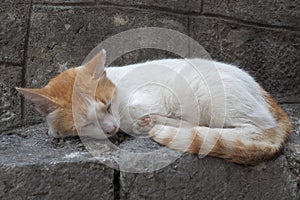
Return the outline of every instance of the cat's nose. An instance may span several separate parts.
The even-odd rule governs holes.
[[[117,131],[118,129],[119,128],[115,125],[114,124],[110,131],[105,134],[109,135],[114,135]]]

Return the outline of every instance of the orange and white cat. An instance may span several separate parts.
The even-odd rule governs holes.
[[[55,137],[61,137],[80,134],[99,138],[114,135],[120,129],[128,133],[147,133],[157,142],[170,148],[194,154],[206,154],[222,158],[232,162],[243,164],[256,164],[263,160],[273,157],[281,148],[291,131],[291,125],[289,117],[277,104],[272,97],[257,84],[252,77],[242,70],[232,65],[201,59],[165,59],[118,67],[104,68],[107,53],[103,50],[86,64],[80,67],[68,69],[50,81],[48,85],[40,89],[17,88],[26,98],[34,102],[40,112],[45,116],[49,126],[49,134]]]

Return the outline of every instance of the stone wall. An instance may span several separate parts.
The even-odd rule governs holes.
[[[300,103],[300,72],[299,49],[300,40],[299,31],[299,3],[291,0],[286,1],[260,0],[254,3],[248,0],[236,1],[218,1],[184,0],[148,1],[91,0],[1,0],[0,59],[1,74],[0,79],[1,94],[0,103],[0,132],[20,126],[38,123],[43,120],[30,103],[21,99],[14,88],[15,86],[30,87],[40,87],[46,84],[51,78],[59,73],[59,66],[65,64],[69,67],[77,66],[81,64],[86,55],[99,43],[110,36],[129,29],[148,26],[154,26],[174,29],[191,37],[201,44],[210,54],[213,59],[238,65],[248,71],[280,102],[289,103]],[[119,65],[158,58],[171,57],[168,53],[149,49],[132,52],[115,62]]]

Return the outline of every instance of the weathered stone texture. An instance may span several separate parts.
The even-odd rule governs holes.
[[[126,9],[107,7],[74,7],[34,6],[31,21],[31,28],[29,42],[29,47],[26,79],[27,87],[40,87],[44,85],[53,77],[59,73],[59,65],[67,63],[68,67],[80,66],[84,59],[95,46],[104,40],[113,35],[129,29],[147,26],[153,26],[164,27],[177,30],[181,32],[187,32],[187,18],[153,12],[154,11],[141,11]],[[34,121],[39,118],[32,107],[29,108],[27,103],[27,121]],[[153,57],[153,53],[149,54],[145,53],[144,58],[138,54],[127,58],[134,60],[149,58]],[[110,48],[114,49],[125,48],[123,43]]]
[[[10,62],[17,63],[22,63],[24,60],[25,43],[26,39],[25,39],[28,27],[28,23],[27,23],[29,16],[30,4],[30,0],[1,0],[0,5],[0,61]]]
[[[104,7],[97,8],[95,7],[57,7],[35,6],[33,11],[31,23],[32,23],[29,44],[28,62],[27,85],[34,87],[39,87],[46,84],[50,78],[59,73],[59,64],[68,63],[68,67],[79,66],[91,50],[98,44],[109,37],[113,35],[129,29],[146,26],[154,26],[170,28],[183,32],[187,32],[187,18],[175,17],[171,15],[163,15],[159,13],[155,13],[146,11],[136,11],[132,14],[133,10]],[[123,48],[124,44],[118,44],[121,46],[113,48]]]
[[[5,65],[0,65],[0,70],[1,74],[0,79],[0,134],[2,133],[1,132],[9,129],[19,124],[21,119],[21,100],[20,96],[17,95],[17,92],[14,87],[19,86],[21,86],[22,80],[22,67],[6,65],[4,64]]]
[[[179,11],[187,13],[192,12],[200,13],[201,9],[201,4],[202,0],[166,0],[162,1],[152,0],[137,0],[139,1],[133,0],[125,0],[127,1],[121,0],[95,0],[100,4],[105,4],[125,6],[130,6],[143,8],[148,9],[161,9],[171,12],[169,11],[177,12]]]
[[[224,20],[204,17],[192,18],[190,23],[191,27],[190,32],[192,37],[204,47],[210,54],[213,59],[237,65],[249,72],[263,87],[279,100],[285,97],[285,99],[299,97],[300,91],[300,62],[299,58],[300,42],[300,34],[296,32],[283,31],[279,30],[259,28],[235,23]],[[193,49],[193,44],[190,48]]]
[[[292,0],[258,0],[254,1],[250,0],[244,0],[234,1],[226,0],[222,1],[218,0],[205,0],[203,6],[203,14],[215,14],[224,16],[228,16],[237,19],[241,19],[246,21],[262,23],[263,24],[282,26],[296,28],[300,28],[299,19],[300,21],[300,5],[298,1]]]
[[[56,142],[44,134],[47,130],[47,125],[40,125],[27,129],[13,132],[9,135],[0,136],[0,199],[93,199],[113,199],[114,195],[113,182],[114,170],[100,163],[87,152],[79,150],[80,141],[75,139],[70,139],[65,142]]]
[[[287,112],[292,120],[294,129],[293,133],[290,137],[287,144],[285,146],[285,154],[287,158],[289,165],[290,168],[294,173],[297,177],[298,184],[300,187],[300,114],[299,116],[300,110],[300,104],[295,104],[291,105],[285,104],[281,106],[287,111]],[[299,195],[298,195],[300,198],[300,191],[299,189]]]
[[[284,155],[275,160],[267,162],[255,167],[247,167],[231,164],[219,159],[213,158],[205,158],[200,160],[196,156],[190,155],[185,155],[169,166],[153,173],[145,174],[135,174],[121,173],[121,195],[122,199],[266,199],[283,200],[296,199],[297,191],[297,184],[295,178],[288,169]]]

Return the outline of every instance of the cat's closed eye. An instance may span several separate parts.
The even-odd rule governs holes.
[[[107,112],[110,113],[112,112],[111,108],[111,104],[110,103],[107,107]]]
[[[90,126],[94,126],[94,123],[93,122],[89,122],[85,124],[80,128],[85,128]]]

